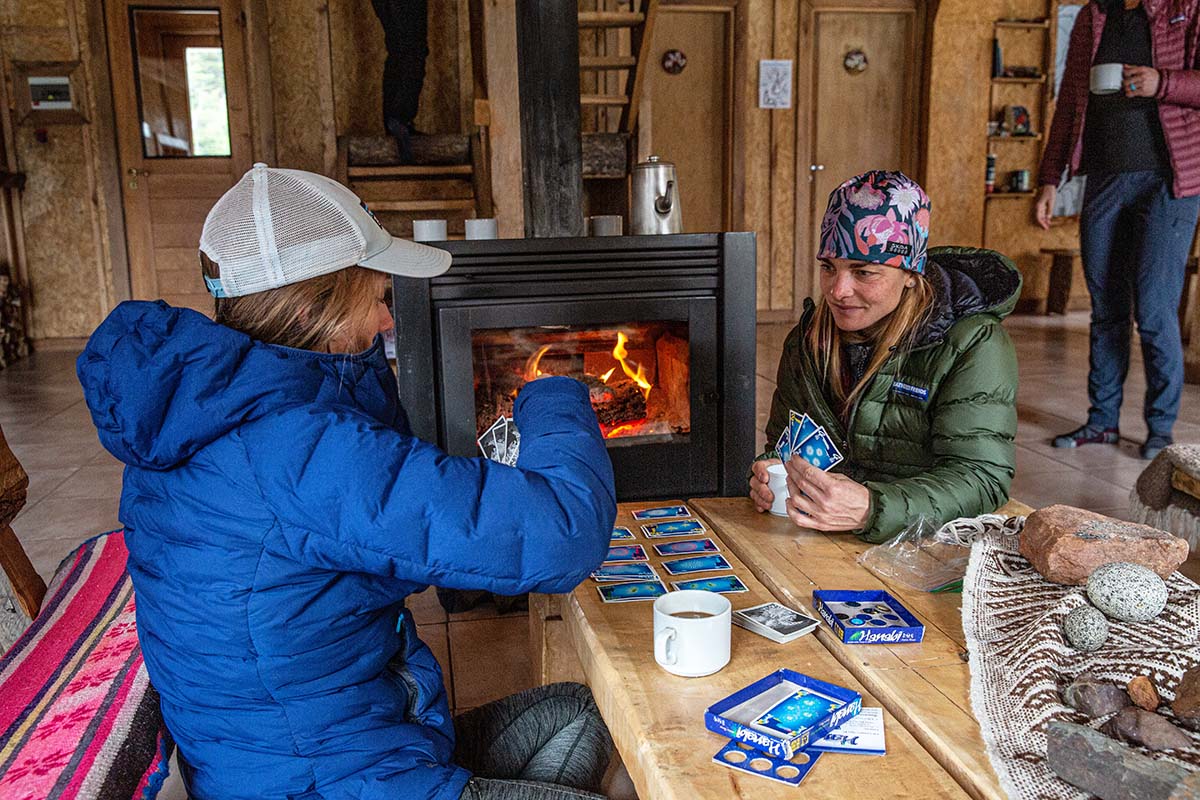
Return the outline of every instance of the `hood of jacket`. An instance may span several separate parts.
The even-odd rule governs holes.
[[[105,448],[125,464],[154,470],[172,469],[240,425],[287,408],[320,400],[350,404],[392,427],[401,413],[394,378],[385,358],[381,336],[368,349],[358,354],[326,354],[265,344],[191,310],[172,307],[163,302],[130,301],[119,304],[92,335],[75,365],[93,421]]]
[[[961,247],[943,247],[930,249],[926,277],[934,288],[935,296],[930,316],[917,342],[917,347],[941,340],[955,323],[974,314],[987,313],[1002,319],[1012,312],[1019,297],[1022,281],[1020,273],[1010,259],[992,250]]]

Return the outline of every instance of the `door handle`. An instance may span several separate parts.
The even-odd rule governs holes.
[[[811,164],[810,167],[810,172],[814,172],[813,173],[825,170],[825,164]]]

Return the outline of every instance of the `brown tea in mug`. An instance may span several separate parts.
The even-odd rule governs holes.
[[[701,619],[710,618],[716,615],[703,611],[681,611],[671,614],[670,616],[681,619]]]

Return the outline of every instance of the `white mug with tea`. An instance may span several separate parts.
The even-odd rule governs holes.
[[[1122,89],[1124,64],[1118,63],[1106,63],[1093,66],[1090,72],[1090,92],[1099,95],[1115,94]]]
[[[653,608],[654,630],[654,652],[657,663],[668,672],[684,677],[699,677],[712,674],[723,668],[730,660],[731,604],[725,596],[713,592],[693,590],[670,592],[656,599]]]

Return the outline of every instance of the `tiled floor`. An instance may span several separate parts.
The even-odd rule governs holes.
[[[0,372],[0,427],[32,478],[27,505],[12,525],[38,571],[48,579],[60,559],[87,536],[117,527],[121,466],[100,447],[74,374],[74,353],[44,352]],[[1129,492],[1144,463],[1137,458],[1137,445],[1146,432],[1140,416],[1144,386],[1140,357],[1135,354],[1127,387],[1128,403],[1121,425],[1126,438],[1119,447],[1093,447],[1071,452],[1050,448],[1048,439],[1079,424],[1086,409],[1087,316],[1065,317],[1016,317],[1007,324],[1018,350],[1021,376],[1019,395],[1018,467],[1012,495],[1034,506],[1062,501],[1119,516],[1126,512]],[[410,601],[422,635],[442,663],[455,709],[463,710],[532,685],[527,620],[523,614],[498,615],[492,606],[447,616],[431,591]],[[775,370],[789,325],[764,325],[759,328],[757,383],[759,426],[761,432],[775,382]],[[1200,442],[1200,386],[1187,386],[1176,440]]]

